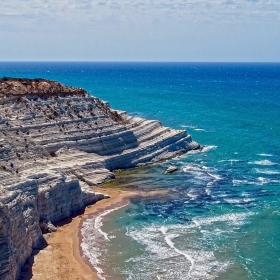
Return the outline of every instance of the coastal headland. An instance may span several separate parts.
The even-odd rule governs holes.
[[[54,249],[51,242],[60,236],[68,242],[76,260],[80,258],[76,249],[77,237],[71,235],[71,226],[78,228],[81,217],[72,216],[82,211],[88,216],[91,208],[84,208],[110,196],[102,193],[97,185],[115,177],[113,170],[139,166],[167,159],[200,147],[185,130],[174,130],[164,126],[158,121],[129,116],[126,112],[112,109],[108,103],[90,95],[84,89],[65,86],[55,81],[36,79],[8,78],[3,77],[0,81],[0,236],[0,278],[4,280],[14,280],[20,277],[22,268],[33,252],[41,248],[43,243]],[[58,228],[58,232],[45,241],[43,234],[57,231],[56,222],[72,217],[71,223],[65,224]],[[112,194],[117,204],[125,195],[120,192]],[[80,260],[77,271],[88,271],[80,268],[84,260]],[[80,278],[72,279],[96,279],[94,278]]]

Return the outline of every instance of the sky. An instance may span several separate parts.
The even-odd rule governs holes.
[[[280,62],[280,0],[130,0],[0,0],[0,61],[174,61],[197,62]]]

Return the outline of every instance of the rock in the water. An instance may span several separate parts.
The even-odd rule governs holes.
[[[173,173],[179,170],[179,168],[175,166],[169,166],[165,172],[164,173],[164,174],[168,174]]]

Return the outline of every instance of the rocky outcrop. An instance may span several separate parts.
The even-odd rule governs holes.
[[[173,130],[163,126],[157,121],[150,121],[143,119],[129,116],[124,112],[111,109],[109,104],[86,93],[83,89],[64,86],[57,82],[38,79],[34,80],[4,78],[0,80],[0,261],[0,280],[17,279],[22,266],[40,241],[43,232],[47,232],[55,230],[52,223],[69,216],[74,212],[103,198],[104,194],[94,193],[94,186],[114,177],[112,170],[122,168],[132,167],[166,159],[199,147],[184,130]]]

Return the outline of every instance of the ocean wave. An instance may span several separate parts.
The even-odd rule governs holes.
[[[267,178],[261,177],[259,177],[254,180],[250,180],[244,179],[243,180],[239,179],[233,179],[232,182],[233,186],[248,185],[266,185],[272,183],[279,183],[280,181],[280,180],[276,179]],[[279,173],[276,173],[268,171],[269,172],[265,171],[263,172],[258,172],[256,173],[261,173],[270,175],[270,174],[274,175]]]
[[[202,152],[206,152],[213,149],[217,149],[219,147],[214,145],[210,145],[208,146],[204,146],[202,150]]]
[[[197,243],[198,239],[193,234],[197,226],[191,223],[183,225],[175,224],[168,225],[152,224],[142,227],[137,227],[129,226],[128,234],[132,239],[145,246],[145,252],[140,256],[134,257],[129,259],[130,264],[129,268],[125,272],[129,274],[128,279],[134,280],[151,279],[165,279],[182,280],[199,279],[210,280],[215,279],[220,272],[225,271],[229,265],[228,261],[221,262],[217,260],[212,250],[204,250],[202,244]]]
[[[213,183],[223,179],[223,177],[219,175],[214,173],[215,171],[216,173],[216,169],[212,168],[202,165],[203,166],[196,164],[190,164],[182,168],[183,172],[191,174],[197,181],[198,183],[201,182],[205,181],[208,183],[206,183],[208,187],[213,184]]]
[[[256,178],[262,183],[260,184],[268,184],[272,182],[273,181],[267,178],[261,177]]]
[[[206,169],[207,171],[208,167],[206,166],[201,166],[197,164],[189,164],[183,168],[183,170],[184,172],[197,171],[205,172]]]
[[[176,248],[173,242],[172,241],[172,236],[174,239],[174,235],[168,236],[167,233],[167,227],[166,229],[163,225],[160,229],[164,236],[164,238],[166,242],[169,246],[170,248],[174,250],[179,254],[184,256],[190,263],[190,267],[188,272],[188,276],[191,277],[191,272],[193,268],[194,264],[194,259],[188,254]]]
[[[244,162],[244,160],[236,159],[228,159],[224,160],[220,160],[217,162]]]
[[[197,126],[189,125],[180,125],[180,127],[184,128],[188,128],[195,129],[197,128]]]
[[[233,186],[238,186],[244,183],[245,180],[234,179],[232,180]]]
[[[205,218],[196,218],[196,224],[200,226],[200,227],[208,225],[219,222],[223,222],[228,224],[232,226],[240,226],[244,224],[250,216],[254,215],[254,213],[252,212],[248,212],[246,213],[226,214],[218,216],[209,217]]]
[[[187,156],[191,154],[204,153],[209,151],[210,150],[218,148],[219,147],[214,145],[211,145],[207,146],[203,146],[203,147],[200,151],[200,149],[188,151],[189,152],[185,155]]]
[[[239,179],[233,179],[232,182],[233,186],[248,185],[261,185],[264,183],[257,180],[253,180],[241,179],[243,180]]]
[[[268,160],[262,160],[258,161],[248,162],[249,164],[260,165],[269,166],[276,165],[276,163],[274,163]]]
[[[240,199],[236,198],[224,198],[224,201],[230,204],[245,204],[255,201],[255,199],[251,198],[243,198],[245,199],[241,198]]]
[[[258,154],[258,156],[266,157],[270,157],[274,155],[270,154],[260,153],[262,154]]]
[[[280,172],[276,170],[266,169],[255,168],[252,170],[256,173],[258,173],[270,175],[276,175],[280,174]]]
[[[198,126],[188,125],[180,125],[180,127],[184,128],[188,128],[192,129],[196,131],[207,131],[205,129],[197,127]]]
[[[100,267],[100,263],[99,258],[102,254],[102,249],[98,246],[101,240],[102,242],[106,241],[110,241],[109,235],[100,229],[103,225],[102,221],[105,216],[128,205],[126,204],[121,206],[112,209],[106,210],[98,215],[94,215],[94,216],[84,221],[81,228],[82,241],[80,246],[82,247],[83,255],[87,257],[92,265],[96,269],[99,279],[106,280],[104,276],[104,271]]]
[[[198,195],[193,195],[195,194],[188,193],[187,196],[190,197],[190,200],[196,200],[198,197]]]
[[[218,175],[213,174],[209,172],[207,172],[208,175],[216,180],[222,180],[222,177]]]

